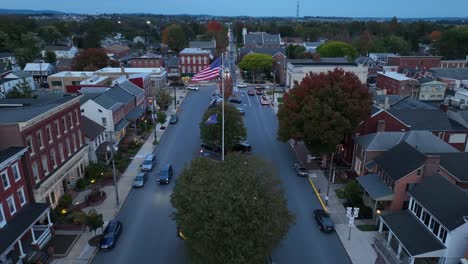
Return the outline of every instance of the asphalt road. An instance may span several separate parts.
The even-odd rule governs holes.
[[[198,153],[200,144],[198,124],[208,104],[210,96],[216,87],[209,88],[202,86],[199,92],[191,92],[184,100],[179,117],[179,123],[168,128],[156,150],[157,157],[160,162],[150,176],[148,181],[143,189],[132,190],[117,217],[123,224],[123,232],[115,248],[107,252],[100,251],[92,262],[94,263],[188,263],[183,241],[177,238],[175,223],[171,220],[170,215],[174,210],[170,203],[170,196],[176,178],[181,171]],[[336,233],[326,234],[320,232],[312,214],[313,210],[321,207],[306,178],[297,177],[292,168],[292,164],[297,161],[295,155],[289,145],[276,141],[277,119],[271,107],[260,105],[258,96],[248,96],[244,89],[240,93],[246,113],[244,118],[248,133],[248,139],[253,148],[253,155],[258,155],[271,162],[282,179],[289,208],[296,215],[296,222],[291,228],[287,236],[272,254],[275,264],[332,263],[350,263],[345,251]],[[155,178],[161,164],[171,162],[175,171],[175,177],[169,185],[159,186],[156,182]]]

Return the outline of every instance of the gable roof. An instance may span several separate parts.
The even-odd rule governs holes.
[[[24,71],[46,71],[51,68],[52,68],[52,65],[49,63],[27,63],[23,70]]]
[[[0,169],[3,169],[3,163],[13,157],[17,155],[24,154],[22,153],[26,152],[28,148],[26,147],[10,147],[6,149],[1,151],[0,152]],[[7,162],[6,164],[8,164]]]
[[[175,57],[172,57],[168,58],[165,64],[166,66],[166,68],[178,68],[179,66],[179,57],[173,56]]]
[[[418,109],[423,110],[439,110],[435,106],[422,102],[410,96],[399,97],[401,98],[394,97],[395,102],[391,103],[389,101],[390,105],[390,109],[397,110],[414,110]],[[382,100],[385,100],[385,96],[384,99]]]
[[[86,137],[92,140],[96,139],[98,136],[106,130],[106,128],[93,121],[85,116],[82,116],[81,118],[82,124],[81,129]]]
[[[408,193],[443,224],[448,230],[453,230],[466,222],[463,217],[468,216],[468,194],[463,190],[450,182],[445,177],[438,175],[425,177],[423,181],[410,189]]]
[[[399,143],[404,136],[404,132],[393,132],[387,131],[389,132],[381,132],[373,133],[361,136],[357,138],[356,142],[360,145],[367,151],[385,151]]]
[[[468,152],[460,152],[456,153],[445,153],[440,155],[440,166],[447,171],[452,175],[458,180],[462,182],[468,182],[468,172],[466,169],[466,164],[468,164]]]
[[[255,43],[259,45],[280,45],[281,43],[281,39],[279,34],[270,34],[263,32],[253,32],[245,35],[244,44],[248,44]]]
[[[96,103],[107,109],[111,110],[115,110],[128,103],[135,98],[134,97],[131,93],[130,93],[123,89],[119,87],[113,87],[100,95],[97,97],[93,99]]]
[[[426,156],[405,142],[402,142],[397,145],[373,160],[381,168],[395,181],[399,180],[418,168],[425,162]]]
[[[437,109],[429,110],[431,109],[423,109],[401,110],[390,109],[388,112],[400,120],[404,123],[410,126],[412,130],[420,130],[439,131],[458,130],[462,130],[462,127],[449,120],[447,114]]]
[[[458,80],[468,80],[468,68],[433,68],[429,70],[433,73],[434,76]]]
[[[190,41],[189,44],[189,48],[193,48],[210,49],[215,49],[216,47],[216,42],[213,40],[209,41]]]
[[[145,91],[134,84],[126,79],[118,84],[118,88],[119,87],[125,90],[133,95],[137,97],[142,95],[146,92]]]
[[[250,53],[256,53],[267,54],[272,56],[276,54],[276,53],[280,53],[285,54],[285,49],[283,48],[242,48],[240,51],[240,57],[242,57]]]

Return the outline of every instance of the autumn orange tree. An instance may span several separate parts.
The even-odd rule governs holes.
[[[327,154],[333,152],[338,144],[341,142],[346,134],[352,132],[362,120],[370,114],[371,106],[371,96],[366,87],[354,73],[346,72],[342,69],[336,69],[325,73],[315,74],[311,73],[306,75],[300,83],[295,82],[294,86],[289,92],[284,94],[283,103],[279,108],[278,117],[279,122],[278,137],[281,141],[286,141],[290,139],[301,140],[312,150],[319,154]]]
[[[72,69],[75,71],[94,71],[103,68],[107,66],[118,66],[118,62],[111,60],[107,55],[104,49],[98,48],[90,48],[82,51],[73,59],[72,64]]]

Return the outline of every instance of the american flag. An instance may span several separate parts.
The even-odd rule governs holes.
[[[219,56],[217,59],[210,64],[210,66],[193,76],[194,77],[190,80],[193,81],[202,81],[214,79],[218,77],[219,77],[219,73],[221,68],[221,59]]]

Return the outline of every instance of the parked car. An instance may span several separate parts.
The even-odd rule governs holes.
[[[236,87],[241,88],[247,88],[247,85],[244,83],[240,83],[236,85],[238,86]]]
[[[236,107],[236,108],[238,112],[242,115],[245,115],[245,109],[239,106]]]
[[[114,248],[118,238],[119,237],[122,230],[122,225],[120,221],[116,220],[111,220],[106,227],[104,231],[101,240],[100,238],[99,247],[101,249],[109,249]]]
[[[256,92],[253,90],[248,90],[247,94],[250,96],[254,96]]]
[[[198,86],[190,85],[186,88],[189,90],[191,90],[198,91],[199,89],[199,87]]]
[[[158,179],[157,180],[159,184],[169,184],[171,179],[173,175],[173,169],[171,164],[165,164],[161,169],[158,175]]]
[[[257,89],[255,93],[258,95],[263,95],[263,90],[259,89]]]
[[[176,114],[172,114],[170,117],[170,119],[169,123],[172,124],[176,124],[178,122],[178,118]]]
[[[334,229],[334,224],[329,214],[323,210],[321,209],[317,209],[319,210],[314,210],[314,215],[317,222],[319,226],[321,231],[326,232],[332,232]]]
[[[137,174],[134,180],[133,187],[140,188],[138,187],[143,187],[147,179],[147,173],[145,172],[141,172]]]
[[[236,104],[241,104],[242,102],[242,100],[238,98],[230,98],[228,101],[228,102]]]
[[[169,86],[178,86],[182,87],[186,85],[182,82],[173,82],[169,84],[171,85]]]
[[[154,165],[156,158],[157,157],[153,154],[150,154],[146,156],[144,161],[143,162],[142,167],[142,171],[152,171],[153,167],[154,169]]]
[[[297,175],[300,176],[304,176],[302,177],[308,176],[308,173],[305,167],[300,164],[296,163],[293,166],[295,170]]]
[[[233,147],[233,151],[246,152],[250,152],[252,149],[251,145],[245,140],[244,141],[240,141]]]

